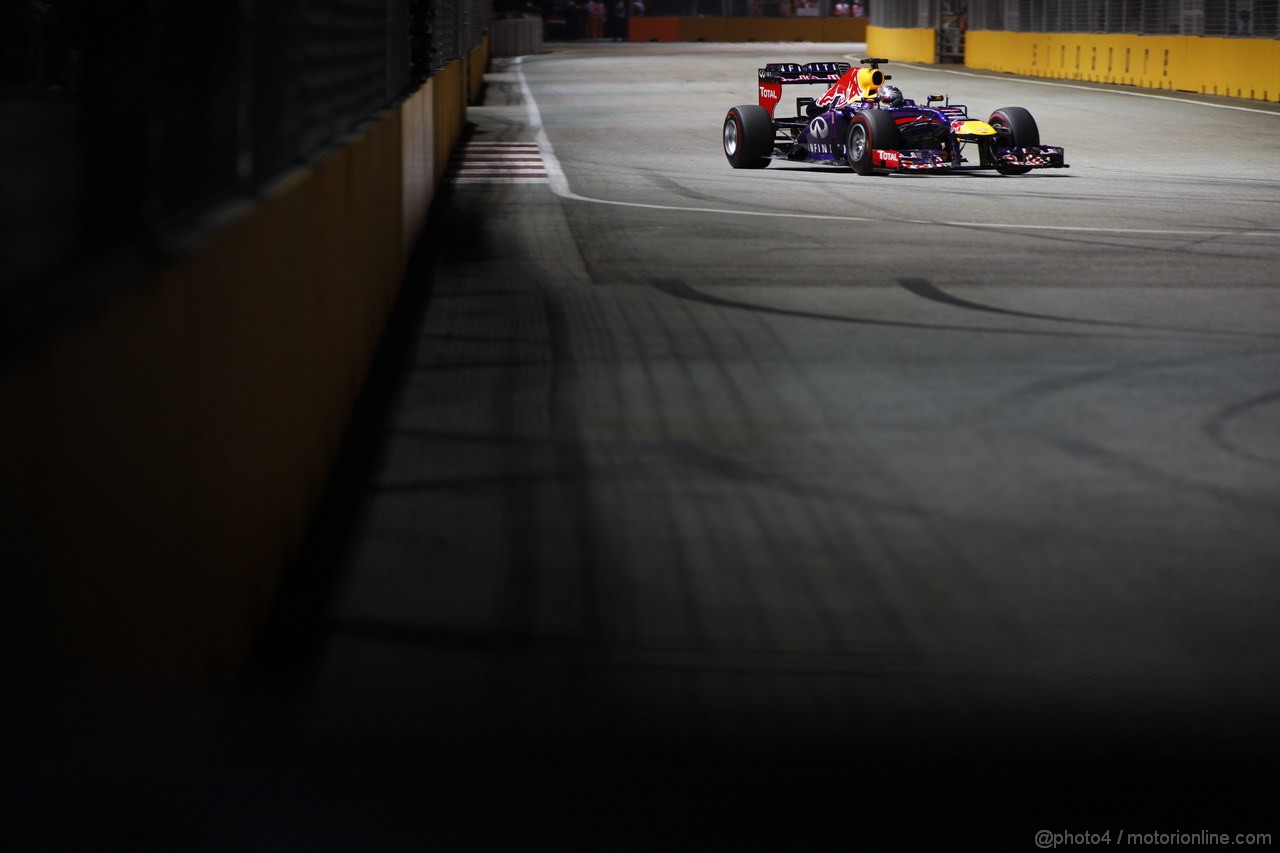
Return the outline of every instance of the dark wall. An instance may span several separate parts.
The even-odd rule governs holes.
[[[167,263],[230,202],[247,200],[288,170],[313,162],[399,102],[447,62],[467,56],[483,37],[489,0],[138,0],[108,3],[56,2],[62,63],[58,75],[19,87],[0,84],[0,121],[13,131],[0,138],[0,180],[6,185],[0,215],[0,358],[37,340],[78,311],[92,310],[114,296],[114,284]],[[0,11],[15,3],[26,0],[0,0]]]

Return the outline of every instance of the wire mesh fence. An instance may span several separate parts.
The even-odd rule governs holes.
[[[618,17],[806,17],[865,17],[868,5],[875,0],[604,0],[609,14]],[[580,5],[572,0],[496,0],[495,9],[535,11],[546,19],[555,18],[562,19],[576,13],[570,8]]]
[[[970,29],[1024,32],[1068,32],[1110,34],[1176,35],[1219,37],[1280,38],[1280,0],[966,0],[968,25]],[[909,0],[880,0],[879,6],[906,8],[925,4]]]
[[[123,244],[184,228],[216,205],[260,187],[293,166],[306,162],[410,93],[437,70],[482,43],[492,0],[143,0],[127,4],[66,0],[0,0],[0,281],[0,297],[41,286],[88,258]]]

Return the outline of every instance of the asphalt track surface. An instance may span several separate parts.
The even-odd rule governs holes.
[[[1280,634],[1280,108],[1264,104],[901,65],[886,68],[910,98],[944,91],[982,118],[998,106],[1027,106],[1072,168],[1025,175],[858,176],[846,169],[777,163],[762,171],[730,170],[719,146],[724,111],[755,100],[755,69],[765,62],[856,58],[856,45],[598,45],[494,63],[484,104],[472,109],[468,143],[537,142],[546,180],[457,183],[445,191],[342,468],[307,557],[285,584],[286,603],[228,748],[202,795],[229,815],[207,846],[276,837],[285,849],[1035,849],[1034,832],[1274,831]]]

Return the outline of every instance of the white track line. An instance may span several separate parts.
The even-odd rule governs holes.
[[[514,63],[530,126],[537,131],[536,141],[544,162],[552,191],[561,198],[586,203],[662,211],[773,218],[843,222],[893,222],[899,224],[1026,231],[1108,234],[1117,235],[1212,237],[1218,236],[1253,237],[1280,237],[1280,231],[1270,230],[1230,231],[1102,228],[1082,226],[1062,226],[906,219],[887,220],[884,216],[870,217],[827,214],[811,214],[733,209],[679,206],[625,201],[582,196],[572,190],[546,133],[538,107],[523,72],[523,57],[514,57]]]

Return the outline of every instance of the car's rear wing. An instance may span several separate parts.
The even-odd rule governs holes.
[[[781,100],[782,86],[792,84],[810,84],[821,83],[829,86],[839,81],[851,66],[846,62],[815,62],[802,64],[792,63],[770,63],[758,70],[759,86],[759,103],[772,117],[776,104]]]
[[[833,83],[838,81],[851,66],[846,62],[817,62],[808,64],[785,63],[770,63],[757,71],[761,84],[766,82],[786,84],[793,83],[817,83],[822,82]]]

